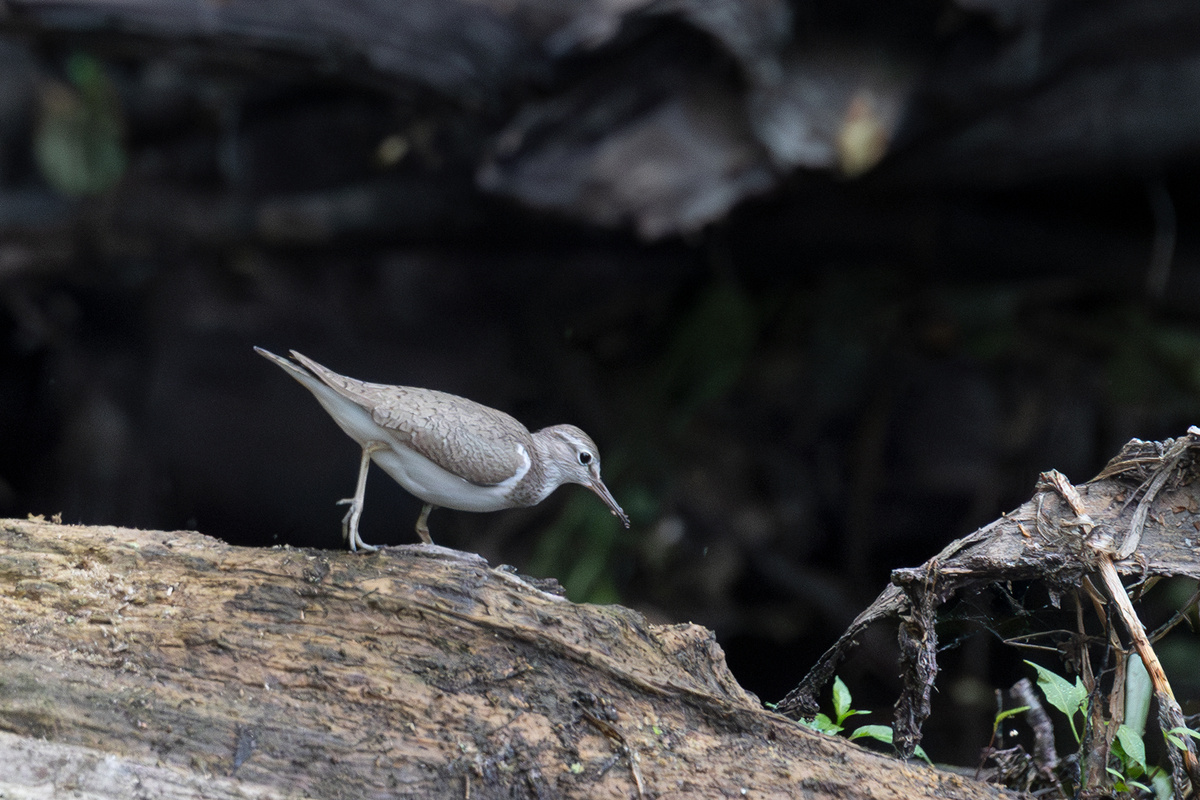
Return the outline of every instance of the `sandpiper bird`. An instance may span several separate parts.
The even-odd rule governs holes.
[[[601,479],[599,454],[591,437],[573,425],[554,425],[532,433],[512,416],[462,397],[434,390],[363,382],[337,374],[294,350],[289,352],[295,362],[255,346],[257,352],[277,364],[308,389],[342,429],[363,448],[355,495],[338,503],[351,506],[343,521],[343,533],[352,551],[378,549],[363,542],[358,531],[369,464],[373,459],[387,474],[424,503],[415,528],[423,543],[432,544],[426,520],[435,507],[481,512],[536,505],[564,483],[579,483],[595,492],[628,529],[630,521]]]

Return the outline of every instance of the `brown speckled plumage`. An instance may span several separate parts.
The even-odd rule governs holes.
[[[343,376],[292,350],[292,356],[340,394],[371,412],[374,421],[390,432],[397,442],[410,447],[451,472],[474,484],[482,486],[498,484],[514,475],[524,463],[517,445],[533,449],[531,435],[527,428],[510,415],[468,399],[440,391],[404,386],[394,386],[365,382]]]

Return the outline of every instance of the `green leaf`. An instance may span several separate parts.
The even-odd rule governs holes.
[[[1038,672],[1038,684],[1047,700],[1052,706],[1059,710],[1070,718],[1076,713],[1084,711],[1087,698],[1087,693],[1078,675],[1074,684],[1053,672],[1030,661],[1025,661]]]
[[[1181,736],[1188,736],[1200,740],[1200,733],[1184,726],[1177,726],[1164,733],[1166,740],[1180,750],[1186,750],[1186,745]]]
[[[1114,778],[1113,788],[1116,792],[1123,793],[1131,792],[1132,789],[1137,789],[1148,794],[1151,793],[1150,787],[1136,780],[1129,779],[1117,770],[1111,767],[1106,767],[1106,772]]]
[[[850,741],[860,738],[869,738],[889,744],[893,744],[893,731],[890,726],[880,725],[865,725],[858,728],[847,737]]]
[[[1122,724],[1117,731],[1117,740],[1129,762],[1138,766],[1143,773],[1146,769],[1145,756],[1145,749],[1141,734],[1127,724]]]
[[[829,735],[835,735],[841,732],[843,728],[835,723],[826,715],[822,713],[818,713],[812,721],[804,720],[798,720],[798,723],[817,731]]]
[[[851,696],[850,692],[840,677],[835,676],[832,692],[835,715],[841,720],[851,711]]]
[[[889,726],[881,725],[865,725],[858,728],[847,738],[852,741],[859,738],[868,738],[892,745],[894,736],[893,729]],[[914,749],[914,754],[932,766],[932,762],[922,747],[918,745]]]

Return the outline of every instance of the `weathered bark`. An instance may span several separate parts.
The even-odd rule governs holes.
[[[72,789],[85,796],[248,797],[721,797],[998,797],[1002,793],[988,786],[863,750],[843,740],[816,734],[764,709],[730,675],[710,632],[695,625],[652,625],[631,609],[573,604],[463,553],[416,547],[389,548],[370,556],[328,551],[235,548],[193,532],[170,533],[9,520],[0,524],[0,730],[0,790],[7,796]]]

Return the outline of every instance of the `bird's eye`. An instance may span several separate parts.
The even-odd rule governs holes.
[[[581,465],[588,465],[592,462],[593,458],[591,453],[587,451],[580,451],[578,455],[578,459]]]

